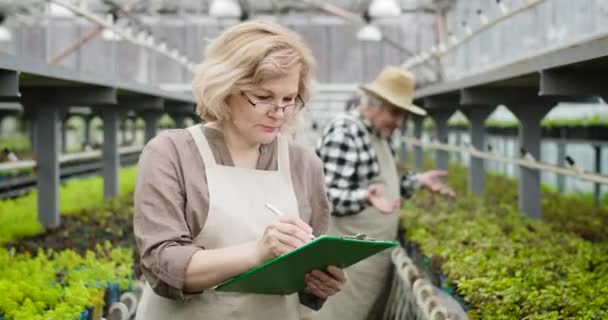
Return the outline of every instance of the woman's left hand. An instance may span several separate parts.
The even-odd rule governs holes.
[[[326,272],[315,270],[305,275],[306,291],[322,299],[326,299],[340,291],[346,282],[347,276],[343,270],[334,266],[329,266]]]

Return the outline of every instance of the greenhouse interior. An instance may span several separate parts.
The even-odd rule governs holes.
[[[405,320],[524,319],[529,320],[608,319],[608,89],[608,0],[0,0],[0,266],[0,320],[255,319],[394,319]]]

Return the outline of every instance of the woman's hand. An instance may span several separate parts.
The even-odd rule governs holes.
[[[368,201],[377,209],[384,214],[391,214],[397,211],[401,204],[401,199],[399,198],[392,201],[386,200],[382,194],[380,184],[373,184],[368,187]]]
[[[314,295],[322,299],[326,299],[340,291],[346,283],[347,277],[345,272],[341,269],[334,266],[329,266],[326,272],[315,270],[305,275],[305,285],[306,283],[305,291]]]
[[[293,250],[311,241],[314,237],[312,234],[312,228],[298,217],[290,216],[285,216],[277,219],[271,224],[267,226],[262,237],[258,242],[257,249],[257,255],[259,264]]]

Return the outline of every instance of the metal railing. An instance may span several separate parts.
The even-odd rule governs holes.
[[[576,167],[564,167],[546,163],[536,160],[528,153],[522,158],[513,158],[504,156],[489,152],[481,151],[471,146],[466,147],[434,142],[425,142],[412,137],[402,137],[402,141],[408,144],[425,148],[450,152],[469,154],[474,157],[489,160],[512,164],[527,168],[545,171],[573,177],[583,180],[601,184],[608,184],[608,176],[587,172],[580,168]]]

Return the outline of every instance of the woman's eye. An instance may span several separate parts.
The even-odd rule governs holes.
[[[267,100],[271,98],[268,96],[255,96],[257,99],[262,100]]]
[[[284,98],[283,101],[286,102],[292,102],[294,99],[294,97],[290,97],[292,98]]]

